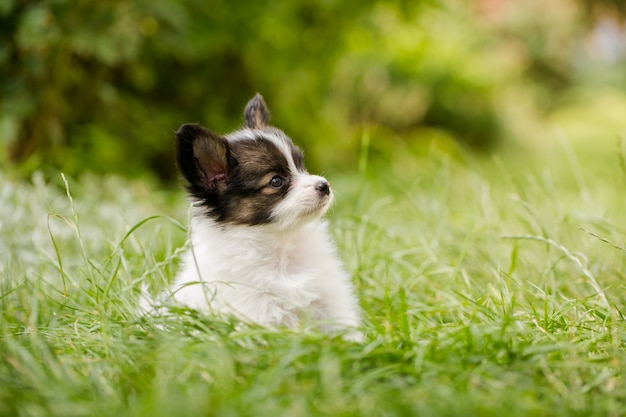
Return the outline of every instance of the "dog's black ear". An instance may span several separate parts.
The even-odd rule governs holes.
[[[258,92],[247,104],[244,111],[244,127],[254,129],[261,129],[268,126],[270,116],[269,111],[263,98]]]
[[[219,193],[226,187],[227,176],[229,167],[229,145],[227,139],[212,132],[199,124],[183,124],[176,133],[177,141],[177,163],[181,172],[189,184],[188,189],[192,194]]]

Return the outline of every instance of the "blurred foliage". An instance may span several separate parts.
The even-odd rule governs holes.
[[[275,117],[273,121],[307,150],[312,169],[338,167],[357,163],[364,129],[384,133],[386,140],[376,140],[376,149],[382,154],[399,143],[427,141],[435,137],[451,138],[474,149],[489,150],[512,135],[546,104],[546,109],[555,103],[555,93],[568,88],[576,81],[576,63],[572,58],[585,27],[579,8],[565,0],[553,2],[548,14],[510,4],[496,19],[475,4],[458,0],[440,1],[311,0],[276,2],[251,1],[237,5],[225,0],[114,0],[103,2],[60,0],[0,0],[0,162],[13,164],[26,174],[36,169],[60,169],[71,175],[82,171],[119,172],[136,176],[147,170],[166,180],[175,178],[172,154],[173,132],[181,123],[200,122],[221,133],[238,128],[244,103],[257,91],[263,93]]]

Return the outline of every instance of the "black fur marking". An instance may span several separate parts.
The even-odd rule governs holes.
[[[210,205],[214,202],[218,194],[225,188],[229,169],[237,164],[230,155],[229,145],[226,139],[197,124],[186,124],[181,126],[176,133],[177,141],[176,158],[179,169],[187,181],[186,187],[190,194],[199,199],[206,200]]]
[[[212,213],[217,221],[252,225],[268,223],[274,206],[284,199],[289,190],[292,175],[285,155],[269,140],[259,137],[254,140],[240,140],[232,143],[232,152],[234,157],[239,163],[232,171],[229,179],[228,186],[220,197],[219,205],[215,207]],[[280,175],[284,179],[282,187],[270,187],[270,179],[276,175]]]

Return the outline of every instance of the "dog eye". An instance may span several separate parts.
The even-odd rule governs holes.
[[[278,188],[282,186],[284,181],[283,178],[277,175],[277,176],[272,177],[269,183],[270,186],[276,188]]]

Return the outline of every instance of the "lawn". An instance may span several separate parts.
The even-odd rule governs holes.
[[[171,317],[143,317],[136,313],[140,288],[145,283],[156,290],[173,279],[186,236],[187,206],[181,191],[164,190],[157,182],[86,176],[76,179],[38,174],[28,183],[16,181],[0,173],[0,416],[273,416],[340,415],[405,416],[620,416],[626,412],[625,349],[626,324],[624,319],[626,260],[626,171],[620,147],[573,146],[557,139],[534,150],[479,157],[460,150],[452,152],[433,147],[412,154],[400,151],[385,163],[363,154],[356,172],[328,175],[338,199],[328,216],[342,257],[355,282],[363,311],[366,340],[357,345],[307,329],[292,330],[249,327],[226,317],[210,317],[179,308]]]

